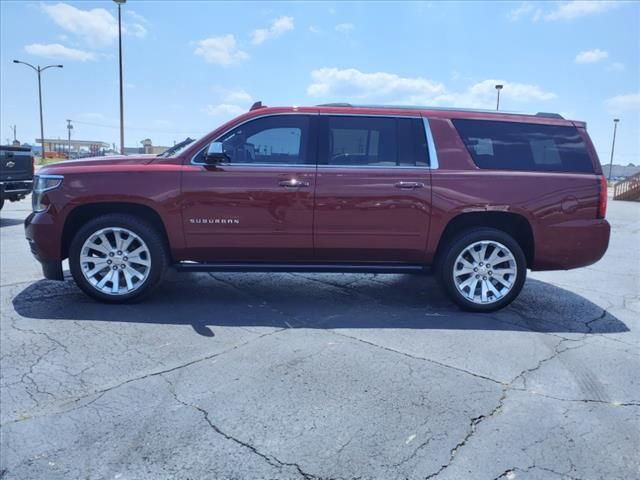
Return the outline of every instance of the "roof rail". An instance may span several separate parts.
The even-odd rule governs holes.
[[[541,117],[554,118],[560,119],[564,119],[565,118],[561,115],[557,113],[543,112],[538,112],[534,115]]]
[[[337,102],[339,103],[332,103],[322,104],[316,105],[319,107],[351,107],[355,106],[349,103],[341,102]]]
[[[372,104],[356,105],[344,102],[315,105],[319,107],[333,107],[356,108],[394,109],[401,110],[401,109],[418,110],[434,110],[460,112],[474,112],[499,114],[522,115],[544,117],[548,118],[565,119],[560,114],[545,112],[532,113],[504,111],[498,111],[491,109],[484,109],[445,107],[422,106],[408,105],[374,105]]]

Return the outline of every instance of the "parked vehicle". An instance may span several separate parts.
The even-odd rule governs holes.
[[[30,148],[26,147],[4,145],[0,147],[0,210],[4,205],[5,199],[14,202],[24,198],[32,191],[32,183],[34,171],[34,158]]]
[[[104,302],[124,302],[137,299],[157,285],[168,266],[187,271],[421,272],[434,269],[447,293],[462,308],[474,311],[492,311],[508,305],[521,291],[528,270],[570,269],[589,265],[600,259],[608,247],[610,228],[605,218],[607,185],[584,122],[566,120],[554,113],[529,115],[416,107],[405,108],[335,104],[313,107],[264,107],[258,103],[249,111],[198,140],[182,142],[159,156],[114,157],[58,163],[43,168],[36,178],[32,213],[26,220],[26,236],[46,278],[62,280],[61,260],[68,258],[74,281],[89,295]]]

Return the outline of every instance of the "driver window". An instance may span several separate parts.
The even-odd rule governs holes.
[[[223,148],[230,164],[306,164],[306,156],[309,125],[309,117],[301,115],[287,115],[285,116],[273,116],[257,119],[242,125],[231,131],[222,138]]]

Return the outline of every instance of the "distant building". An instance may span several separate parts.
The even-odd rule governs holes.
[[[81,156],[100,156],[104,155],[105,150],[109,148],[110,144],[105,142],[94,140],[87,140],[71,139],[71,142],[67,139],[50,139],[44,138],[44,144],[47,156],[52,156],[62,158],[77,158]],[[35,143],[42,143],[40,139],[36,139]],[[35,153],[36,149],[34,146],[33,150]],[[68,150],[70,145],[71,151]]]
[[[147,138],[140,142],[142,146],[140,147],[125,147],[125,155],[142,154],[152,154],[157,155],[165,151],[170,147],[164,146],[154,146],[151,139]]]
[[[629,165],[625,166],[613,164],[611,170],[611,175],[609,169],[609,165],[602,165],[603,174],[609,178],[614,179],[620,179],[632,176],[640,172],[640,166]]]

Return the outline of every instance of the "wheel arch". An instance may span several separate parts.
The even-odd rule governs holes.
[[[535,251],[534,244],[534,236],[532,227],[528,219],[524,216],[520,214],[511,212],[466,212],[453,217],[447,224],[439,240],[434,259],[434,264],[438,262],[446,245],[450,242],[461,232],[470,228],[477,227],[485,227],[494,228],[510,235],[517,241],[524,253],[529,268],[533,263]]]
[[[96,202],[87,204],[80,205],[71,210],[67,216],[64,223],[61,246],[61,258],[68,258],[70,245],[74,236],[82,226],[89,220],[103,215],[116,213],[121,214],[128,214],[145,220],[151,224],[162,236],[168,253],[171,252],[169,239],[166,226],[158,212],[150,206],[138,203],[128,202]]]

